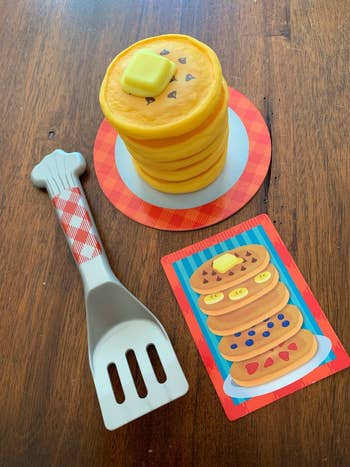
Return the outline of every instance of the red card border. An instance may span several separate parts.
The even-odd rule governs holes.
[[[196,345],[227,416],[231,420],[237,419],[255,410],[263,407],[281,398],[350,366],[350,358],[338,338],[305,280],[270,219],[265,213],[222,232],[161,258],[162,265],[179,304]],[[208,248],[252,228],[259,226],[263,227],[268,236],[306,302],[322,331],[332,341],[332,350],[336,356],[334,360],[318,367],[304,377],[285,387],[266,395],[254,397],[239,405],[234,405],[232,399],[224,393],[223,388],[224,381],[217,367],[213,357],[192,311],[189,303],[173,267],[173,263],[204,249]]]

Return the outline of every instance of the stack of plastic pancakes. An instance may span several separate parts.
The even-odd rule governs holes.
[[[222,74],[220,63],[214,51],[204,44],[188,36],[180,35],[164,35],[146,39],[136,43],[119,54],[113,61],[108,68],[100,90],[100,104],[105,117],[119,133],[132,157],[134,165],[138,173],[149,185],[160,191],[170,193],[183,193],[195,191],[205,187],[214,181],[225,167],[228,136],[228,89]],[[141,97],[130,94],[123,90],[119,80],[135,52],[145,48],[172,61],[176,66],[176,70],[165,89],[156,97]]]
[[[283,283],[279,281],[278,271],[270,262],[270,257],[266,249],[260,245],[246,245],[216,256],[205,263],[193,273],[190,282],[193,289],[200,294],[198,304],[201,311],[208,315],[207,324],[212,333],[223,337],[219,343],[219,350],[224,359],[233,362],[230,372],[233,381],[240,386],[249,387],[265,384],[294,370],[309,361],[317,352],[317,339],[309,330],[302,329],[303,319],[301,312],[296,306],[288,304],[289,292]]]

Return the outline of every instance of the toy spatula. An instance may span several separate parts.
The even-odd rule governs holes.
[[[67,153],[57,150],[44,158],[32,171],[31,178],[34,185],[41,188],[46,188],[54,204],[62,227],[83,280],[86,309],[88,337],[89,362],[105,426],[111,431],[185,394],[188,389],[188,385],[166,332],[155,316],[122,285],[111,270],[78,177],[84,172],[86,165],[84,158],[80,153]],[[133,350],[147,393],[145,397],[139,396],[126,355]],[[118,374],[125,400],[121,403],[117,401],[109,375],[110,366],[114,364]],[[155,348],[167,379],[161,384],[157,378],[149,354],[149,347]]]

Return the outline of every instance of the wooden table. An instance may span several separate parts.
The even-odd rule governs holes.
[[[350,135],[349,98],[350,12],[348,0],[222,0],[218,1],[184,0],[66,0],[1,0],[0,17],[1,186],[0,387],[0,466],[274,466],[349,466],[350,371],[342,372],[281,400],[235,422],[227,420],[160,265],[160,257],[263,212],[268,212],[347,350],[350,346],[349,334],[350,220]],[[263,113],[272,134],[273,154],[270,174],[253,200],[238,213],[218,225],[198,231],[178,233],[159,231],[139,225],[118,212],[101,193],[93,168],[92,154],[95,135],[102,119],[98,101],[99,87],[107,65],[115,54],[140,38],[168,32],[180,32],[192,35],[212,46],[219,56],[227,82],[250,98]],[[43,156],[58,147],[83,152],[91,169],[81,178],[113,269],[122,282],[161,319],[171,338],[190,385],[188,395],[112,433],[104,429],[88,364],[85,316],[81,283],[47,195],[33,188],[29,176],[32,168]]]

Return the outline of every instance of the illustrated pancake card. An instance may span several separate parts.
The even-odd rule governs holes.
[[[233,228],[162,258],[162,264],[219,398],[229,419],[234,420],[308,385],[350,366],[350,359],[279,236],[268,216],[261,215]]]

